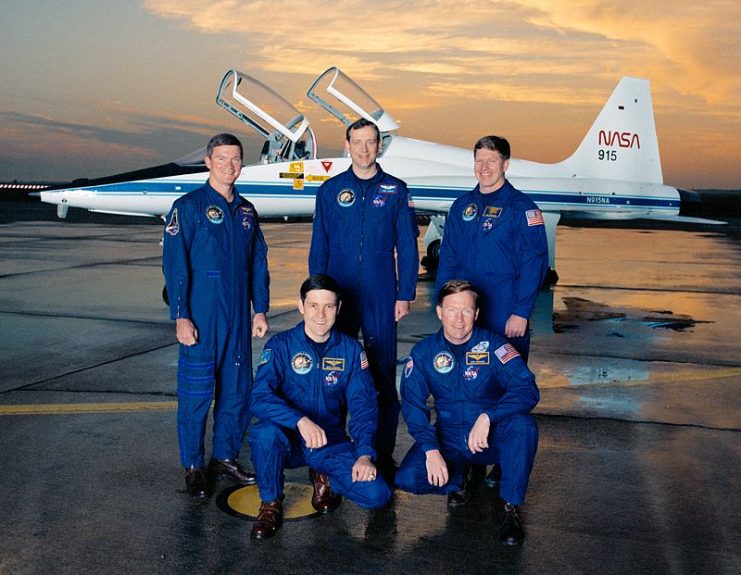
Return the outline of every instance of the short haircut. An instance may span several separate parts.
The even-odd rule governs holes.
[[[477,141],[473,149],[474,156],[475,158],[476,151],[483,148],[486,149],[499,152],[504,161],[510,158],[511,151],[509,142],[505,138],[494,135],[489,135],[481,138]]]
[[[329,275],[320,273],[311,275],[303,282],[300,288],[300,298],[302,302],[305,301],[307,293],[314,290],[325,290],[333,292],[337,297],[338,303],[341,299],[340,288],[336,281]]]
[[[211,158],[214,147],[230,145],[233,146],[238,146],[240,151],[240,158],[243,158],[243,147],[241,141],[235,136],[229,133],[221,133],[212,137],[207,144],[206,153],[207,157]]]
[[[369,126],[373,127],[375,131],[377,141],[380,142],[380,132],[376,124],[364,118],[360,118],[360,119],[354,122],[347,127],[346,132],[346,139],[349,143],[351,136],[351,131],[359,129]]]
[[[478,308],[479,293],[470,281],[458,279],[453,279],[446,282],[440,289],[437,296],[437,305],[441,306],[445,297],[452,294],[468,291],[472,293],[475,307]]]

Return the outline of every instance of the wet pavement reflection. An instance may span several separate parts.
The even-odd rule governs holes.
[[[739,486],[741,382],[741,247],[737,236],[706,228],[681,230],[557,228],[559,284],[539,294],[532,325],[531,366],[542,393],[535,412],[540,430],[540,444],[524,511],[527,538],[523,549],[501,549],[496,537],[501,512],[496,492],[477,485],[471,505],[448,513],[445,497],[396,494],[389,508],[367,512],[346,501],[335,514],[289,521],[273,540],[259,544],[249,541],[250,522],[243,514],[226,512],[222,503],[232,488],[226,485],[200,506],[186,497],[178,461],[175,417],[177,346],[162,298],[160,226],[95,223],[73,224],[42,220],[0,223],[0,452],[6,496],[0,503],[0,573],[389,573],[572,573],[741,573]],[[294,307],[305,275],[311,225],[266,223],[273,294],[270,318],[272,334],[289,328],[300,319]],[[422,268],[413,313],[399,324],[399,366],[415,342],[439,329],[433,306],[434,279]],[[412,442],[402,422],[395,456],[400,459]],[[306,487],[306,469],[287,472],[287,480]],[[265,340],[255,340],[252,357],[259,355]]]

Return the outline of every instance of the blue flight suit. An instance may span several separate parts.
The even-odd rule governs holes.
[[[507,319],[513,314],[528,319],[531,315],[538,291],[544,280],[548,267],[548,249],[544,221],[540,211],[532,200],[505,181],[503,188],[488,194],[481,194],[478,187],[455,200],[446,219],[437,275],[436,291],[449,279],[462,279],[470,281],[479,291],[480,324],[503,336]],[[510,340],[526,362],[529,354],[530,337],[528,329],[525,336]]]
[[[351,168],[323,183],[317,193],[309,260],[309,274],[326,273],[337,281],[342,291],[342,308],[336,324],[340,330],[356,338],[361,328],[373,378],[379,394],[378,399],[379,414],[376,446],[381,464],[390,461],[394,450],[400,409],[396,385],[397,344],[396,339],[395,301],[414,301],[419,264],[417,241],[418,230],[412,201],[404,182],[385,173],[377,163],[377,173],[372,179],[364,180],[357,177]]]
[[[270,339],[263,350],[252,391],[251,411],[259,421],[250,429],[251,454],[262,501],[275,501],[284,493],[284,469],[307,465],[319,472],[329,476],[333,491],[345,496],[366,508],[382,507],[391,498],[391,490],[381,475],[369,482],[352,482],[352,468],[358,457],[365,455],[375,457],[374,442],[377,414],[376,392],[370,376],[365,352],[357,340],[333,328],[326,344],[316,344],[305,334],[304,323],[300,322],[297,326]],[[296,426],[304,415],[322,428],[327,436],[327,446],[308,449]],[[346,429],[348,413],[350,417],[348,426],[349,438]]]
[[[476,327],[468,341],[460,346],[454,346],[447,341],[442,329],[413,346],[401,380],[402,411],[410,433],[416,441],[404,458],[396,477],[396,487],[414,493],[450,493],[462,489],[465,469],[470,464],[486,465],[498,462],[501,466],[500,497],[506,501],[518,505],[523,503],[538,443],[537,423],[530,413],[540,399],[534,376],[513,346],[504,338],[488,330]],[[449,480],[443,487],[432,486],[427,479],[425,452],[439,449],[448,466]],[[486,413],[490,420],[489,447],[476,454],[469,451],[467,442],[470,430],[481,413]],[[426,402],[432,394],[437,416],[434,426],[431,422],[431,409]]]
[[[178,433],[183,467],[204,468],[204,440],[210,403],[215,398],[212,455],[213,459],[233,459],[239,454],[250,419],[249,398],[252,379],[251,338],[251,305],[255,313],[267,313],[269,304],[269,279],[267,263],[267,248],[254,206],[234,191],[234,200],[229,205],[223,196],[208,184],[175,200],[167,219],[163,245],[163,267],[170,304],[171,319],[190,318],[197,330],[197,343],[192,346],[180,345],[178,368]]]

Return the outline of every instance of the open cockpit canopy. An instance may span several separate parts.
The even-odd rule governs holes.
[[[316,159],[315,137],[309,126],[309,121],[285,99],[277,93],[257,80],[237,70],[229,70],[220,83],[216,99],[217,104],[259,133],[265,140],[260,157],[260,163],[267,163],[308,159]]]

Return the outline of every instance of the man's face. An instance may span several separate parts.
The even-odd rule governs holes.
[[[464,343],[470,339],[478,312],[472,292],[468,291],[462,291],[462,292],[446,295],[441,304],[436,307],[437,314],[442,323],[445,338],[450,342],[457,345]]]
[[[242,161],[239,146],[233,145],[222,145],[213,148],[211,157],[206,156],[205,162],[210,172],[209,178],[213,184],[217,184],[220,187],[231,187],[237,179],[241,173]],[[218,186],[214,185],[215,189]]]
[[[482,193],[486,193],[494,191],[503,185],[506,171],[509,165],[509,160],[504,160],[498,151],[482,148],[475,151],[474,172]]]
[[[367,126],[350,131],[350,139],[345,143],[349,152],[353,167],[362,170],[366,170],[374,165],[380,149],[380,143],[376,136],[376,130],[371,126]]]
[[[320,289],[318,290],[312,290],[307,293],[304,301],[299,300],[298,307],[300,312],[304,318],[306,334],[313,340],[317,342],[323,342],[327,340],[330,332],[335,322],[340,307],[337,296],[334,292],[327,290]]]

